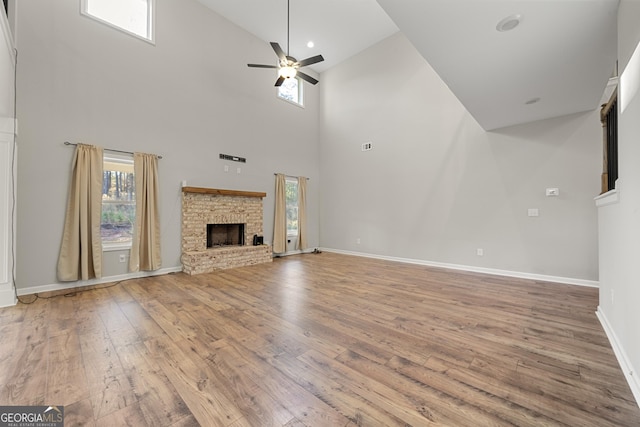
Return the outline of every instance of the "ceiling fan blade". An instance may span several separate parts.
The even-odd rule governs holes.
[[[278,67],[274,65],[256,64],[247,64],[248,67],[261,68],[278,68]]]
[[[314,85],[318,83],[319,81],[312,77],[300,71],[298,71],[297,74],[300,78]]]
[[[283,83],[285,79],[285,77],[280,76],[277,80],[274,86],[276,87],[280,87]]]
[[[272,42],[270,43],[274,51],[280,60],[286,62],[287,60],[286,56],[284,52],[281,48],[277,42]]]
[[[324,61],[324,59],[322,55],[319,55],[308,58],[302,60],[298,63],[300,67],[302,67]]]

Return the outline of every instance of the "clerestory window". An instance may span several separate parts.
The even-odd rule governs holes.
[[[81,10],[82,14],[110,26],[150,42],[154,43],[154,26],[155,0],[81,0]]]
[[[280,98],[300,106],[304,106],[303,99],[303,85],[301,80],[297,77],[293,78],[289,78],[285,79],[282,85],[277,88],[277,96]]]

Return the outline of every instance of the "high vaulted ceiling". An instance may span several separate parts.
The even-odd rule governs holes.
[[[484,129],[489,130],[574,113],[592,110],[598,107],[609,78],[614,70],[616,57],[616,28],[618,0],[291,0],[290,21],[290,54],[300,59],[321,53],[326,61],[310,68],[320,73],[398,31],[402,31]],[[197,0],[266,42],[276,41],[286,50],[287,0]],[[499,31],[495,28],[502,19],[519,14],[520,24],[510,31]],[[306,43],[311,40],[315,43],[315,48],[307,48]]]

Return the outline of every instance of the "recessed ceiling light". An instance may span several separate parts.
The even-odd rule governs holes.
[[[540,101],[542,99],[538,97],[534,97],[536,98],[529,99],[529,100],[525,102],[525,105],[531,105],[536,103]]]
[[[516,14],[507,17],[501,20],[496,26],[496,30],[500,32],[504,32],[512,30],[520,24],[522,20],[522,15]]]
[[[308,49],[309,48],[313,48],[314,47],[314,43],[313,41],[309,41],[307,44]]]

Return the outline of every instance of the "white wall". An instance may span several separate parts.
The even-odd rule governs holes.
[[[637,266],[640,255],[640,147],[638,143],[640,136],[640,95],[636,95],[623,113],[619,114],[618,133],[619,163],[619,178],[616,185],[618,202],[599,207],[600,265],[600,293],[599,314],[614,348],[637,401],[640,402],[640,381],[637,377],[640,373],[640,290],[640,271]],[[619,70],[623,74],[633,52],[640,41],[640,2],[621,0],[618,13],[618,48]]]
[[[15,153],[14,136],[16,128],[14,105],[14,81],[15,63],[14,44],[8,20],[4,10],[4,6],[0,5],[0,307],[15,304],[15,293],[13,281],[14,267],[14,260],[13,253],[15,246],[14,196],[15,184]]]
[[[93,143],[108,148],[155,153],[164,156],[160,162],[162,255],[164,268],[180,267],[181,182],[187,179],[188,185],[265,192],[265,242],[272,240],[274,172],[309,176],[309,245],[318,245],[318,202],[319,168],[317,162],[318,116],[318,89],[305,84],[305,109],[299,108],[276,98],[273,84],[276,77],[272,70],[248,69],[247,62],[273,63],[275,56],[269,45],[242,30],[193,0],[157,0],[156,46],[141,41],[80,15],[79,0],[30,0],[21,2],[17,26],[19,38],[18,117],[21,123],[19,146],[17,288],[32,289],[57,283],[56,266],[61,238],[73,148],[62,145],[64,141]],[[118,253],[105,253],[103,276],[117,276],[126,272],[125,265],[117,263]],[[247,157],[247,164],[227,163],[217,158],[220,153]],[[223,164],[231,164],[231,173],[223,172]],[[241,174],[234,173],[236,166],[242,166]]]
[[[601,128],[597,111],[573,115],[490,132],[484,132],[402,34],[396,34],[358,55],[323,73],[321,105],[321,245],[329,249],[528,274],[549,276],[593,284],[598,280],[597,221],[593,197],[598,193],[601,168]],[[559,187],[560,197],[545,197],[546,187]],[[539,209],[540,217],[533,218],[527,216],[529,207]],[[373,151],[361,152],[361,143],[373,142]],[[476,254],[477,248],[484,249],[484,257]]]

